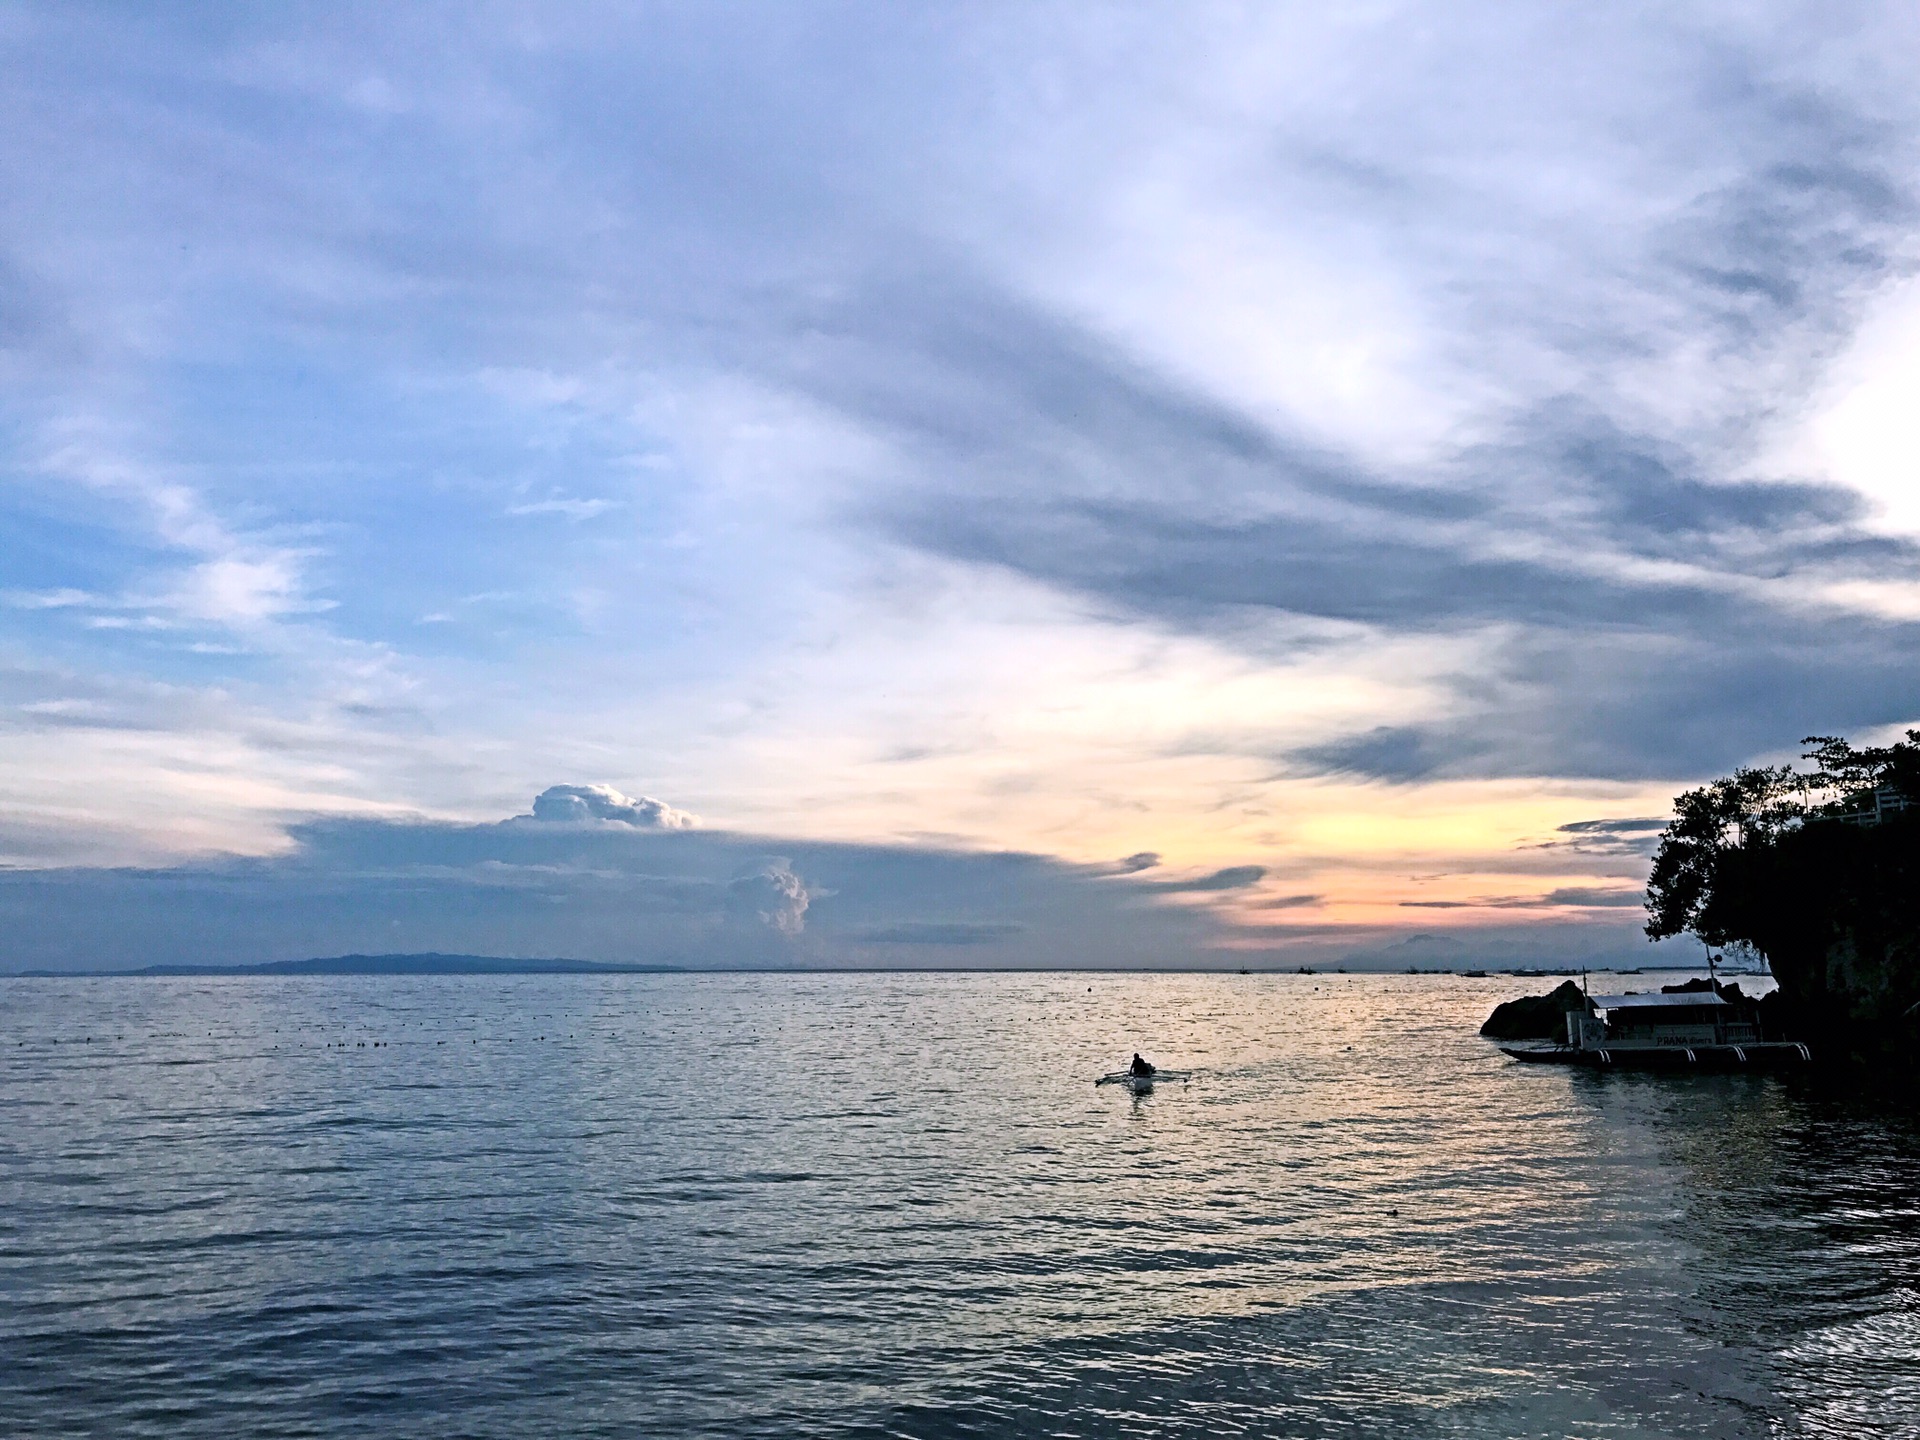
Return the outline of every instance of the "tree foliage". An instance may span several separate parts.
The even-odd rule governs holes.
[[[1883,787],[1891,788],[1920,803],[1920,730],[1908,730],[1905,741],[1882,747],[1855,748],[1842,737],[1816,736],[1805,739],[1803,757],[1813,763],[1814,769],[1800,778],[1811,811],[1844,808],[1857,797]]]
[[[1706,932],[1716,878],[1728,853],[1751,842],[1765,843],[1805,817],[1799,777],[1790,767],[1749,768],[1676,797],[1674,817],[1663,831],[1648,883],[1646,932],[1655,940],[1693,931],[1711,944],[1724,943],[1726,937]]]
[[[1756,873],[1756,863],[1786,835],[1816,821],[1838,819],[1879,788],[1890,787],[1920,805],[1920,729],[1893,745],[1860,749],[1838,736],[1812,736],[1803,741],[1807,771],[1788,766],[1748,768],[1675,797],[1673,818],[1663,831],[1648,883],[1646,933],[1655,940],[1692,932],[1712,946],[1749,940],[1738,921],[1735,891],[1740,877]]]

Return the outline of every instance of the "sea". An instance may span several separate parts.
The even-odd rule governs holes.
[[[763,974],[8,979],[0,982],[0,1435],[12,1437],[1409,1437],[1920,1437],[1920,1131],[1911,1102],[1829,1077],[1605,1074],[1512,1064],[1475,1031],[1495,1002],[1555,983],[1503,977],[1227,974]],[[1140,1096],[1093,1082],[1138,1052],[1179,1074]]]

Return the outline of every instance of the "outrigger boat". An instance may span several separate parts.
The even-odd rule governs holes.
[[[1797,1067],[1812,1059],[1807,1046],[1796,1042],[1763,1039],[1757,1021],[1716,992],[1700,991],[1588,996],[1583,1007],[1566,1013],[1567,1039],[1551,1045],[1500,1045],[1505,1054],[1523,1063],[1575,1065],[1603,1068],[1730,1070]]]

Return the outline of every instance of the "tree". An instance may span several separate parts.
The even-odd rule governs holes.
[[[1815,736],[1806,740],[1805,767],[1749,768],[1680,795],[1659,842],[1648,884],[1646,933],[1655,940],[1690,932],[1712,947],[1746,944],[1765,957],[1778,987],[1767,999],[1779,1027],[1839,1052],[1872,1053],[1880,1062],[1910,1070],[1920,1012],[1920,732],[1909,731],[1905,740],[1881,747],[1856,747],[1841,737]],[[1908,803],[1889,804],[1889,789]]]
[[[1655,940],[1691,931],[1710,944],[1726,943],[1706,922],[1718,874],[1728,853],[1744,847],[1769,845],[1784,831],[1801,823],[1807,813],[1803,779],[1789,766],[1743,768],[1731,776],[1675,797],[1675,814],[1662,833],[1648,883],[1646,933]]]
[[[1906,740],[1889,746],[1857,749],[1842,737],[1818,736],[1806,737],[1804,758],[1814,763],[1816,769],[1800,778],[1807,795],[1823,795],[1823,808],[1838,809],[1882,787],[1891,787],[1920,804],[1920,730],[1909,730]]]
[[[1675,798],[1674,816],[1663,832],[1648,881],[1646,933],[1655,940],[1692,932],[1711,946],[1749,939],[1728,929],[1727,913],[1752,908],[1755,898],[1744,891],[1765,868],[1766,855],[1784,835],[1812,821],[1836,818],[1882,787],[1891,787],[1920,806],[1920,730],[1909,730],[1906,739],[1888,746],[1857,748],[1841,736],[1810,736],[1803,740],[1803,757],[1813,768],[1803,772],[1790,766],[1746,768]],[[1716,896],[1727,903],[1716,909]]]

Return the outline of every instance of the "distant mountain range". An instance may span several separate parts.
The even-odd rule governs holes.
[[[675,972],[683,967],[660,965],[600,963],[567,959],[519,958],[427,953],[419,954],[350,955],[245,965],[159,965],[130,970],[83,972],[25,971],[22,975],[46,977],[82,973],[134,976],[409,975],[619,974]]]

